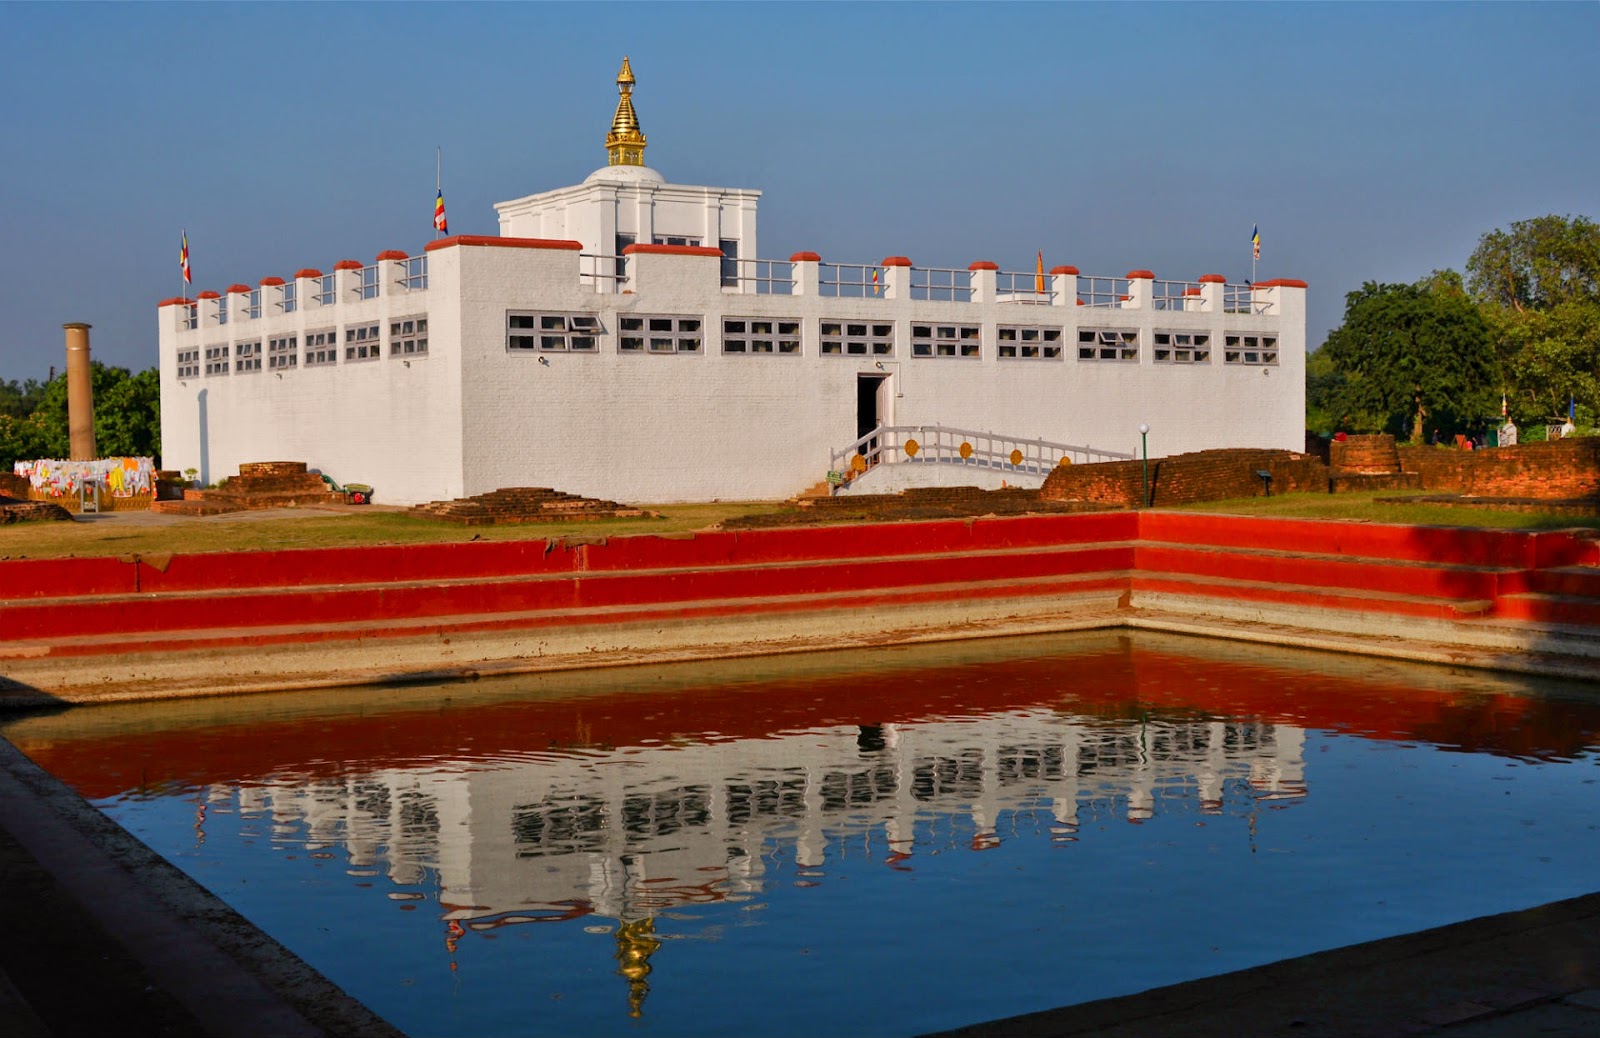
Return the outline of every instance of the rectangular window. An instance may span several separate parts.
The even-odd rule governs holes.
[[[249,293],[245,316],[250,319],[259,319],[261,316],[261,288],[256,288]]]
[[[738,241],[729,239],[719,239],[719,247],[723,254],[721,262],[721,283],[723,287],[736,287],[739,282]]]
[[[262,371],[262,359],[261,342],[259,341],[239,343],[234,347],[235,359],[235,370],[240,373],[257,372]]]
[[[1104,330],[1080,329],[1078,336],[1078,360],[1083,361],[1104,361],[1137,362],[1139,358],[1139,333],[1135,330]]]
[[[224,325],[228,323],[228,301],[226,297],[218,298],[218,319],[217,324]]]
[[[337,364],[338,356],[337,332],[331,329],[306,333],[304,347],[304,366],[309,367]]]
[[[345,351],[344,358],[346,362],[378,358],[381,352],[380,325],[376,323],[347,327],[345,331]]]
[[[229,345],[217,345],[205,347],[205,367],[204,372],[206,376],[220,376],[229,374]]]
[[[1276,365],[1278,361],[1278,345],[1276,336],[1252,334],[1225,334],[1224,364],[1259,365]]]
[[[998,355],[1000,360],[1014,359],[1057,360],[1062,359],[1062,329],[1057,327],[1021,326],[1001,326],[997,329]]]
[[[652,243],[658,245],[681,246],[699,247],[702,243],[700,238],[683,236],[653,236]]]
[[[323,306],[333,306],[336,300],[337,280],[337,272],[312,280],[314,292],[314,299],[317,304]]]
[[[278,371],[296,368],[298,359],[298,339],[295,335],[268,339],[268,369]]]
[[[722,351],[726,354],[766,354],[799,355],[801,350],[801,323],[798,319],[726,318],[723,322]]]
[[[1191,364],[1209,362],[1209,335],[1205,333],[1193,333],[1161,332],[1154,332],[1153,360],[1157,363]]]
[[[703,345],[703,319],[698,317],[685,317],[665,315],[619,315],[619,351],[624,352],[645,352],[661,354],[678,353],[701,353]]]
[[[297,283],[291,282],[285,284],[282,288],[282,310],[286,313],[295,312],[297,308]]]
[[[822,320],[820,328],[819,345],[821,355],[850,356],[891,356],[895,353],[894,323],[883,323]]]
[[[400,282],[406,291],[420,291],[428,288],[428,274],[427,255],[422,256],[410,257],[403,261],[403,275]]]
[[[911,330],[912,357],[956,357],[977,359],[980,355],[980,330],[978,326],[927,324],[913,324]]]
[[[570,313],[508,312],[507,317],[507,351],[578,352],[597,353],[601,329],[598,313]]]
[[[428,354],[428,320],[425,316],[398,319],[390,322],[390,357],[424,355]]]
[[[380,269],[378,264],[360,268],[358,283],[356,287],[356,294],[361,301],[376,298],[380,295]]]
[[[199,356],[200,352],[197,348],[188,350],[178,350],[177,357],[176,378],[183,379],[197,377],[199,373]]]

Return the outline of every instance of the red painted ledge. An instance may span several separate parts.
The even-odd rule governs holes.
[[[1141,269],[1129,271],[1126,276],[1130,280],[1154,280],[1155,276],[1152,271]]]
[[[248,294],[253,291],[252,287],[244,284],[236,283],[229,286],[228,291],[229,294]]]
[[[1184,293],[1185,296],[1196,297],[1202,295],[1202,289],[1193,286],[1185,288]]]
[[[1054,267],[1048,272],[1053,275],[1069,275],[1076,276],[1080,274],[1079,269],[1074,266],[1067,265]]]
[[[158,308],[173,305],[192,305],[195,301],[182,296],[165,299],[157,303]]]
[[[886,267],[912,267],[913,263],[909,258],[902,256],[892,256],[884,259],[880,265]]]
[[[207,290],[199,293],[198,294],[197,298],[202,300],[219,299],[221,294],[214,291]]]
[[[408,254],[400,250],[385,250],[377,254],[376,261],[397,260],[404,260],[408,258]]]
[[[359,261],[349,259],[338,261],[334,267],[334,271],[353,270],[360,270],[365,266]]]
[[[263,287],[279,287],[285,284],[284,279],[274,276],[271,276],[261,279],[260,284]]]
[[[991,261],[974,261],[968,267],[969,271],[992,270],[999,271],[999,265]]]
[[[1198,279],[1200,283],[1205,284],[1213,283],[1220,284],[1226,284],[1226,279],[1223,275],[1217,274],[1204,274]]]
[[[1255,288],[1265,288],[1280,287],[1305,289],[1309,287],[1307,281],[1296,279],[1279,278],[1265,281],[1259,281],[1255,283]]]
[[[820,262],[821,258],[818,253],[807,251],[793,253],[790,258],[790,262]]]
[[[581,251],[583,247],[579,241],[530,238],[522,238],[470,235],[459,235],[440,239],[425,245],[425,252],[430,252],[460,246],[555,250],[566,251]]]
[[[295,273],[295,279],[317,279],[323,277],[322,271],[314,268],[302,268]]]
[[[720,249],[701,246],[687,246],[644,244],[633,244],[623,249],[623,256],[638,254],[672,255],[721,258],[723,254]]]

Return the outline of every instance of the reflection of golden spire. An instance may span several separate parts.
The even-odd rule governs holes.
[[[647,960],[663,943],[654,936],[653,917],[619,925],[616,934],[617,950],[614,956],[619,963],[618,974],[626,978],[629,986],[630,1017],[637,1018],[642,1017],[642,1005],[649,992],[648,975],[653,971]]]
[[[631,94],[635,80],[628,57],[625,56],[617,80],[620,97],[611,129],[606,138],[609,165],[621,165],[644,166],[643,153],[648,140],[641,130],[632,105]]]

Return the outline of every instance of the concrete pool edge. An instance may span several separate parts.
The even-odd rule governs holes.
[[[1551,903],[1312,954],[1124,996],[967,1025],[924,1038],[989,1038],[1013,1035],[1093,1035],[1099,1038],[1282,1036],[1397,1036],[1445,1033],[1470,1025],[1472,1035],[1600,1034],[1600,892]]]
[[[349,995],[38,766],[6,740],[0,739],[0,827],[15,840],[13,853],[29,854],[120,948],[104,952],[128,954],[143,967],[153,983],[185,1009],[206,1034],[227,1036],[401,1035],[397,1029]],[[0,1006],[0,1018],[28,1019],[38,1007]]]

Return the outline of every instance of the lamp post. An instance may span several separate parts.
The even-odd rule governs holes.
[[[1149,488],[1147,439],[1150,428],[1147,423],[1141,423],[1138,428],[1141,438],[1142,476],[1142,489],[1141,508],[1149,506]]]

